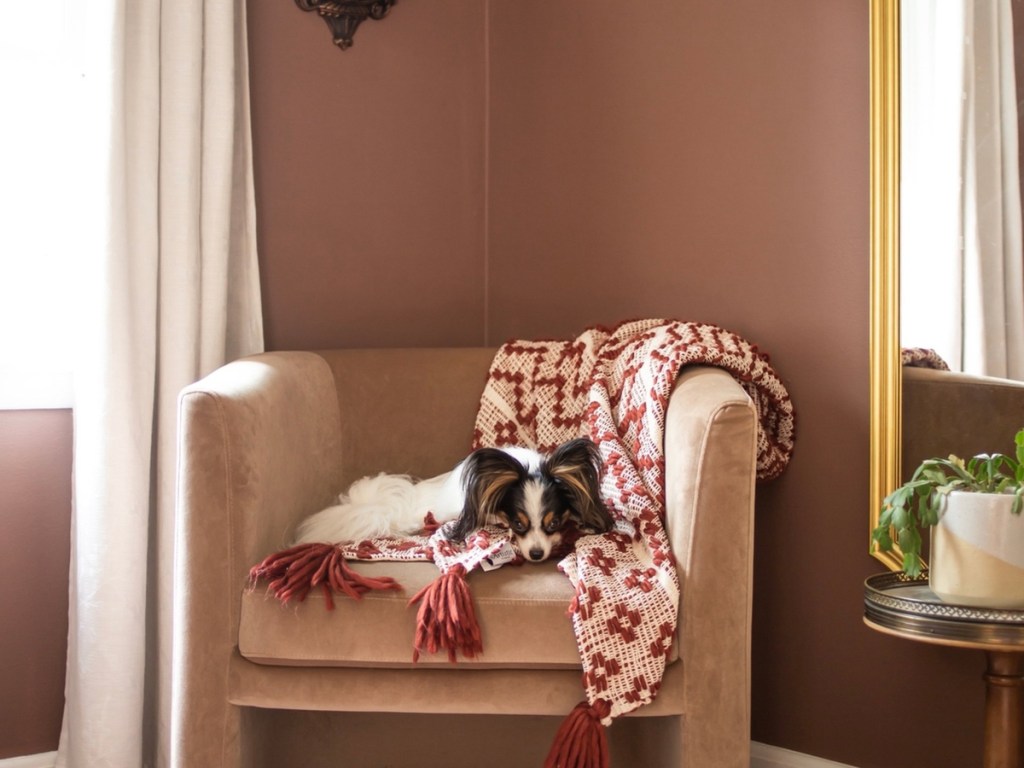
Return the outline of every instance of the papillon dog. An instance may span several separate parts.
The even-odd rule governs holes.
[[[422,529],[428,512],[440,524],[456,521],[444,529],[447,539],[463,542],[474,530],[489,524],[508,528],[514,536],[520,552],[530,561],[539,562],[547,559],[573,525],[582,532],[604,533],[612,529],[615,523],[601,500],[599,487],[602,462],[596,445],[588,437],[568,441],[546,456],[531,449],[516,447],[477,449],[449,473],[419,482],[405,475],[382,474],[357,480],[337,503],[303,520],[297,529],[296,543],[320,541],[347,542],[416,533]]]

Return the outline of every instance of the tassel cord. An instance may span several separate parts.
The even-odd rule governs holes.
[[[302,603],[312,588],[319,586],[324,591],[326,608],[334,609],[332,590],[358,600],[365,592],[373,590],[401,590],[401,585],[391,577],[372,578],[362,575],[348,566],[342,549],[336,545],[324,543],[304,543],[267,557],[264,561],[250,570],[250,580],[254,583],[261,578],[268,580],[268,588],[283,604],[295,599]]]
[[[544,764],[544,768],[609,768],[610,762],[606,731],[602,721],[610,712],[610,703],[599,698],[593,705],[583,702],[575,707],[564,720],[558,731]]]
[[[455,663],[459,652],[470,659],[482,652],[481,634],[467,581],[465,567],[457,564],[422,589],[409,602],[410,606],[419,603],[413,658],[416,662],[422,652],[434,653],[447,649],[449,661]]]

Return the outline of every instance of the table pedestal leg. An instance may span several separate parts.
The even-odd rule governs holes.
[[[987,667],[984,677],[986,684],[985,732],[984,737],[984,768],[1024,768],[1024,694],[1024,653],[1005,651],[986,651]]]

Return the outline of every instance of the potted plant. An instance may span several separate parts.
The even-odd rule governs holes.
[[[908,576],[917,577],[922,572],[921,529],[931,529],[931,563],[928,569],[929,587],[942,600],[963,605],[996,608],[1024,608],[1024,494],[1024,428],[1016,433],[1014,457],[1001,454],[980,454],[966,461],[953,455],[946,459],[933,458],[923,461],[911,478],[884,499],[878,525],[872,533],[872,541],[881,551],[891,551],[895,539],[903,553],[903,567]]]

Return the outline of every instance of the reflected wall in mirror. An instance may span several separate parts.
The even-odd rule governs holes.
[[[1010,0],[871,0],[871,425],[870,526],[876,525],[882,498],[903,481],[902,459],[910,466],[926,456],[916,456],[904,432],[909,417],[911,431],[920,429],[921,409],[904,400],[901,346],[934,348],[953,370],[999,379],[971,379],[975,412],[990,412],[983,451],[1003,450],[1005,439],[987,437],[1004,432],[1009,440],[1024,416],[1018,401],[1021,385],[1002,378],[1024,378],[1024,257],[1022,253],[1018,94],[1023,76],[1015,73],[1014,31]],[[902,554],[872,553],[894,570],[900,567]]]

